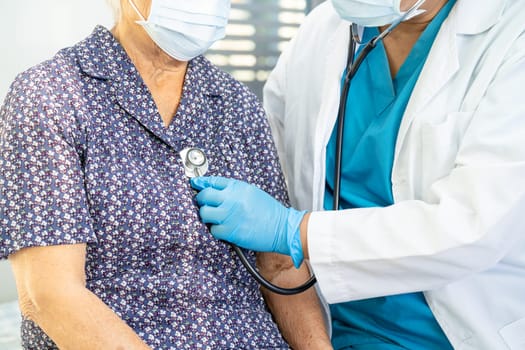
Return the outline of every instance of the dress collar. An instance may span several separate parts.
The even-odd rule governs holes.
[[[165,128],[152,97],[133,63],[123,48],[110,31],[101,26],[97,26],[91,35],[75,47],[80,68],[87,75],[94,78],[107,81],[108,91],[113,94],[116,102],[131,116],[171,147],[176,148],[178,142],[186,138],[185,134],[179,131],[181,123],[189,125],[196,120],[211,117],[208,112],[211,105],[217,105],[218,101],[233,96],[231,77],[218,69],[202,56],[197,57],[189,62],[185,77],[181,99],[177,112],[170,126]]]
[[[79,65],[84,73],[98,79],[111,80],[120,80],[125,75],[134,74],[138,74],[138,72],[124,49],[111,32],[102,26],[97,26],[89,37],[82,41],[75,47]],[[200,88],[205,95],[214,96],[220,96],[230,92],[229,84],[223,79],[224,73],[218,74],[219,70],[210,63],[204,56],[199,56],[189,62],[187,76],[185,84],[191,81],[197,81],[201,84]]]

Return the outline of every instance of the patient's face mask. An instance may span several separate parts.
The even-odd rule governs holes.
[[[342,18],[356,24],[367,27],[380,26],[390,24],[405,13],[401,11],[401,0],[332,0],[332,3],[335,9],[340,16]]]
[[[188,61],[204,53],[211,45],[225,36],[225,28],[228,21],[230,6],[230,0],[152,0],[150,14],[146,21],[132,0],[127,0],[142,20],[136,22],[142,25],[152,40],[169,56],[180,61]]]

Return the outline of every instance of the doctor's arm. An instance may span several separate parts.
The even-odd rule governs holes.
[[[13,254],[9,258],[15,276],[19,297],[20,308],[23,315],[37,324],[56,344],[61,349],[150,349],[136,333],[93,293],[87,289],[84,271],[86,248],[86,244],[74,244],[25,248]]]

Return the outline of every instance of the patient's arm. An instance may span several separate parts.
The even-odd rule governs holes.
[[[276,294],[261,287],[262,292],[271,311],[285,339],[294,350],[306,349],[310,350],[321,349],[332,349],[330,341],[324,320],[321,304],[314,287],[298,295],[288,296]],[[271,253],[259,253],[257,261],[259,269],[265,278],[269,279],[273,283],[279,286],[289,288],[298,286],[309,280],[310,274],[307,265],[303,263],[300,269],[295,269],[291,260],[288,256]]]
[[[84,272],[86,245],[81,244],[23,248],[9,257],[14,273],[18,290],[20,307],[24,316],[36,323],[57,345],[61,349],[150,349],[127,324],[123,321],[100,299],[85,287],[85,276]]]

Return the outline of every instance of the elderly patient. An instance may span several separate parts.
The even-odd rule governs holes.
[[[227,245],[214,239],[199,218],[193,191],[185,174],[179,152],[188,147],[199,147],[209,156],[209,174],[233,177],[256,184],[282,201],[286,201],[285,187],[264,113],[256,99],[247,89],[200,56],[213,42],[223,37],[230,5],[226,0],[209,0],[209,8],[202,8],[203,1],[173,1],[129,0],[116,3],[117,23],[111,32],[100,26],[85,40],[19,75],[11,87],[0,113],[0,258],[9,257],[16,279],[23,319],[21,336],[26,349],[102,349],[183,348],[288,349],[268,311],[258,286],[250,277]]]

